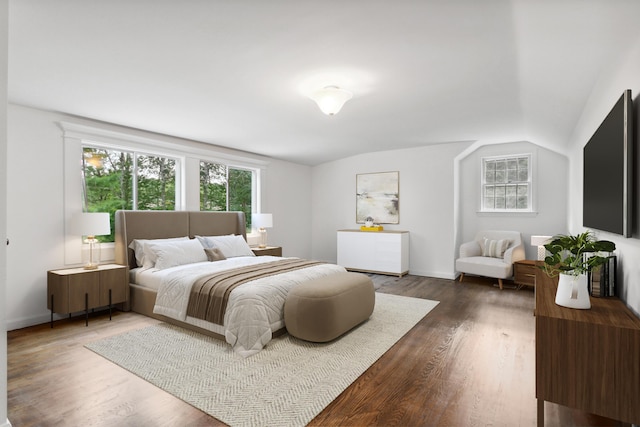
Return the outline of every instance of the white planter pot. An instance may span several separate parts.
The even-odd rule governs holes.
[[[558,305],[570,308],[581,309],[588,309],[591,307],[588,289],[587,278],[587,274],[582,274],[577,276],[568,274],[560,274],[559,279],[555,302]]]

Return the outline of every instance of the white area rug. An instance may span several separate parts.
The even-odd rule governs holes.
[[[435,301],[377,293],[375,311],[369,320],[335,341],[324,344],[313,344],[296,339],[286,334],[270,342],[262,352],[245,359],[234,353],[228,344],[206,336],[167,324],[160,324],[116,336],[86,345],[90,349],[155,385],[222,421],[233,426],[302,426],[308,423],[431,310],[439,303]]]

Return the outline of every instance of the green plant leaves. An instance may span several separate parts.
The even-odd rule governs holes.
[[[610,255],[603,256],[601,253],[612,253],[616,248],[614,242],[603,240],[596,240],[594,235],[589,231],[576,235],[556,235],[552,239],[545,247],[548,254],[545,259],[543,268],[548,275],[553,277],[561,273],[576,275],[587,273],[594,267],[604,264]]]

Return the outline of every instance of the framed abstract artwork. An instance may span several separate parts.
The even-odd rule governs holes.
[[[356,176],[356,223],[360,223],[364,224],[367,217],[371,217],[375,224],[399,224],[399,172],[394,172],[389,172],[358,174]]]

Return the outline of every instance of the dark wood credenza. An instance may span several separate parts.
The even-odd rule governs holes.
[[[580,310],[562,307],[554,304],[558,278],[551,279],[539,269],[536,273],[535,299],[536,331],[536,396],[538,400],[538,426],[544,426],[544,400],[624,422],[640,424],[640,319],[618,298],[591,298],[592,309]]]

